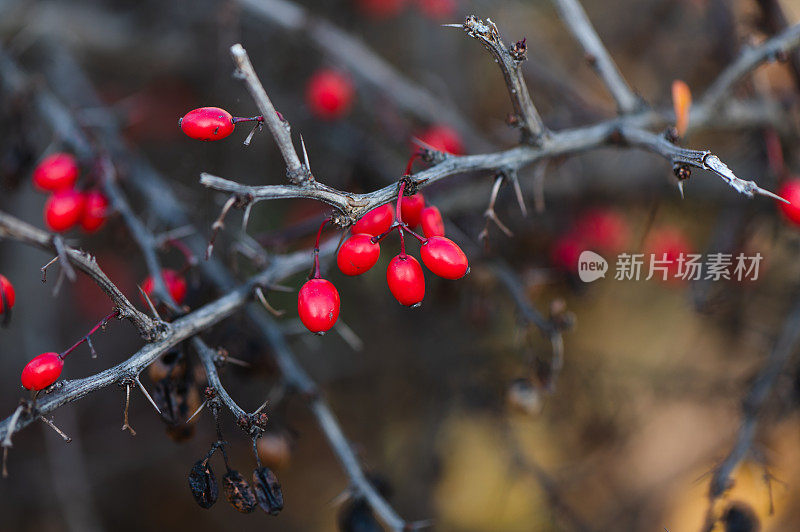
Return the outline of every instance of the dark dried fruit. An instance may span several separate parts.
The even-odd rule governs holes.
[[[237,471],[233,470],[229,470],[223,478],[223,491],[228,502],[238,511],[242,513],[249,513],[253,511],[257,504],[255,493],[243,476]]]
[[[253,474],[254,487],[259,505],[263,510],[273,516],[278,514],[283,508],[283,497],[280,484],[272,471],[264,466],[255,470]]]
[[[217,501],[219,495],[217,482],[214,474],[207,460],[202,460],[195,463],[190,472],[188,479],[190,488],[197,504],[203,508],[208,509]]]
[[[358,498],[349,502],[343,507],[338,516],[338,527],[341,532],[382,532],[384,530],[375,517],[371,509],[364,499]]]
[[[758,518],[752,508],[746,504],[738,501],[732,503],[726,510],[722,518],[725,532],[758,532],[761,528]]]

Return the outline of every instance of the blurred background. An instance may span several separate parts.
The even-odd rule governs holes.
[[[428,276],[425,304],[414,312],[395,303],[382,273],[398,241],[389,240],[377,268],[355,279],[328,270],[342,297],[341,317],[361,342],[330,334],[320,338],[303,332],[297,320],[295,294],[269,293],[272,305],[288,310],[281,322],[302,365],[316,379],[368,470],[379,479],[395,509],[407,520],[434,519],[436,531],[700,530],[706,515],[710,474],[732,446],[742,415],[741,403],[798,296],[800,233],[766,197],[748,201],[710,173],[695,170],[682,201],[669,163],[654,154],[610,147],[524,169],[520,175],[529,215],[523,217],[510,186],[501,189],[495,211],[514,236],[489,223],[487,239],[478,242],[494,178],[485,174],[456,176],[424,190],[426,199],[441,208],[449,234],[469,251],[473,273],[455,283]],[[106,107],[66,100],[88,130],[111,120],[123,130],[127,141],[161,173],[206,232],[226,198],[199,185],[201,171],[249,184],[283,183],[285,167],[266,130],[243,147],[247,126],[220,142],[205,144],[187,138],[175,123],[196,106],[220,106],[241,117],[258,111],[234,72],[227,48],[241,41],[278,110],[291,122],[295,141],[302,134],[316,178],[330,186],[353,191],[371,191],[399,179],[416,138],[428,138],[432,127],[453,127],[466,154],[513,146],[519,138],[503,121],[511,108],[501,74],[484,49],[458,29],[442,27],[472,14],[493,19],[507,42],[527,38],[526,78],[538,108],[550,129],[582,126],[615,116],[616,106],[548,1],[298,0],[298,5],[359,39],[404,75],[456,110],[471,131],[409,112],[365,80],[305,33],[320,26],[291,27],[284,2],[187,0],[71,1],[0,0],[0,43],[31,78],[32,88],[64,84],[56,57],[71,56],[90,79]],[[120,430],[126,390],[111,386],[54,412],[54,421],[75,440],[69,446],[40,422],[14,436],[7,479],[0,480],[0,531],[189,530],[358,530],[339,499],[348,481],[302,400],[288,395],[268,408],[286,505],[280,516],[241,515],[222,502],[205,511],[193,502],[185,476],[215,439],[212,417],[203,411],[185,431],[166,427],[136,390],[129,410],[136,437]],[[765,38],[764,3],[751,0],[584,0],[584,8],[631,86],[655,108],[671,108],[671,83],[681,78],[698,97],[743,47]],[[109,301],[85,276],[52,296],[53,279],[42,285],[40,268],[53,257],[34,248],[0,241],[0,272],[15,284],[17,299],[12,322],[0,332],[0,413],[10,415],[24,394],[17,377],[26,362],[41,351],[63,351],[110,311]],[[728,530],[796,530],[800,525],[800,366],[794,356],[779,374],[762,414],[752,451],[733,474],[734,486],[714,507],[730,515]],[[717,153],[739,176],[775,191],[797,171],[797,87],[786,62],[764,66],[736,88],[736,95],[777,100],[786,111],[777,127],[708,130],[687,136],[682,145]],[[616,252],[759,252],[763,257],[758,280],[689,283],[603,279],[588,285],[575,279],[569,250],[586,243],[586,234],[605,239],[598,250],[612,262]],[[33,167],[44,154],[61,149],[59,140],[20,95],[3,94],[0,104],[0,208],[41,228],[45,198],[29,183]],[[253,411],[280,381],[269,351],[236,315],[203,336],[252,367],[226,366],[222,381],[241,406]],[[329,211],[319,202],[267,201],[254,206],[248,232],[272,252],[307,248],[316,222]],[[545,315],[565,306],[575,327],[564,333],[565,366],[551,395],[541,385],[550,355],[549,343],[520,317],[512,298],[486,264],[499,257],[509,264],[530,302]],[[134,301],[147,269],[118,215],[96,234],[68,233],[69,243],[92,252],[112,280]],[[94,338],[99,357],[93,360],[84,346],[71,355],[62,377],[84,377],[127,359],[142,343],[129,323],[116,321]],[[356,92],[348,112],[334,119],[318,117],[308,105],[307,82],[319,69],[336,69],[349,75]],[[233,467],[248,475],[254,464],[250,444],[225,411],[222,416]],[[244,276],[257,268],[231,250],[240,218],[234,213],[214,252]],[[187,402],[197,405],[204,376],[192,352],[186,370]],[[187,305],[198,308],[212,297],[198,274],[189,270]],[[154,231],[163,230],[135,195],[133,206]],[[800,2],[781,1],[790,24],[800,18]],[[181,268],[181,253],[169,249],[162,256],[166,267]],[[296,289],[304,279],[300,275],[283,283]],[[776,163],[775,145],[786,163]]]

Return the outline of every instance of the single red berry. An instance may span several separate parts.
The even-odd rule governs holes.
[[[346,275],[353,276],[362,274],[372,268],[379,259],[380,251],[380,247],[378,243],[372,243],[372,235],[362,233],[353,235],[343,243],[337,255],[337,264],[341,272]]]
[[[23,387],[29,390],[41,390],[48,387],[58,380],[63,368],[64,363],[57,353],[53,352],[46,352],[32,359],[24,368],[21,375],[21,380]]]
[[[107,215],[108,201],[104,194],[98,191],[89,191],[84,194],[84,211],[80,223],[85,232],[92,233],[100,229],[106,221]]]
[[[389,229],[394,221],[394,209],[389,203],[371,210],[364,215],[352,226],[351,231],[354,234],[362,233],[377,236],[383,233]]]
[[[367,16],[377,19],[387,19],[399,15],[402,10],[405,6],[407,0],[357,0],[357,4],[360,10]]]
[[[420,252],[423,263],[436,275],[444,278],[453,280],[460,279],[469,272],[469,267],[467,258],[463,251],[456,243],[449,239],[441,236],[435,236],[429,238],[421,245]]]
[[[173,300],[179,305],[183,303],[187,292],[187,284],[184,278],[176,271],[169,269],[164,269],[162,272],[162,277],[168,291]],[[142,289],[148,297],[152,298],[153,291],[156,287],[152,277],[147,277],[142,284]]]
[[[428,145],[437,150],[457,155],[464,153],[463,143],[458,133],[450,127],[442,125],[434,125],[421,133],[418,138]]]
[[[423,209],[420,214],[420,222],[422,227],[423,233],[426,237],[441,236],[445,235],[444,223],[440,212],[438,208],[434,206],[430,206]]]
[[[785,218],[795,225],[800,225],[800,179],[788,179],[779,189],[778,195],[792,203],[778,202],[779,207]]]
[[[340,300],[338,292],[334,285],[326,279],[317,278],[308,280],[301,288],[298,295],[298,311],[301,321],[311,332],[318,333],[325,332],[332,328],[338,319],[340,307]]]
[[[339,118],[346,114],[350,108],[355,94],[355,90],[352,82],[348,76],[335,70],[323,69],[316,72],[308,81],[306,89],[306,103],[317,118],[329,120]]]
[[[416,4],[422,13],[429,18],[435,20],[441,20],[449,18],[455,14],[456,8],[456,0],[416,0]]]
[[[692,247],[690,242],[683,232],[674,228],[669,227],[653,230],[648,237],[645,246],[645,254],[652,254],[652,260],[657,262],[661,265],[667,267],[668,276],[667,280],[680,280],[674,278],[678,272],[681,264],[680,260],[686,260],[688,255],[692,252]],[[663,279],[663,274],[657,274],[659,279]]]
[[[73,187],[78,179],[79,170],[78,165],[75,159],[71,154],[65,153],[56,153],[48,156],[40,162],[33,172],[33,182],[36,187],[43,191],[56,191]]]
[[[599,209],[588,210],[576,221],[575,228],[578,237],[585,243],[587,247],[595,251],[602,252],[617,253],[623,250],[630,237],[629,227],[623,216],[613,210]]]
[[[420,192],[411,196],[404,196],[401,201],[402,221],[406,223],[410,228],[414,228],[420,223],[421,213],[425,206],[425,201],[424,197]]]
[[[387,269],[387,283],[391,293],[402,305],[409,306],[416,306],[420,304],[424,297],[425,293],[425,281],[422,269],[418,261],[413,256],[400,254],[396,256],[391,260]]]
[[[231,134],[234,130],[233,116],[230,113],[220,108],[214,107],[203,107],[191,111],[179,120],[179,125],[182,131],[188,136],[195,139],[205,141],[213,141],[223,139]]]
[[[559,237],[554,244],[551,250],[551,262],[558,268],[566,272],[573,274],[577,274],[578,270],[578,263],[580,255],[585,248],[583,241],[576,232],[571,232]]]
[[[15,293],[12,283],[4,276],[0,274],[0,291],[3,291],[0,295],[0,315],[5,311],[5,303],[7,303],[9,311],[15,305]]]
[[[80,222],[84,211],[84,197],[82,193],[72,189],[59,190],[49,197],[44,208],[44,217],[46,225],[53,231],[58,232],[65,232]]]

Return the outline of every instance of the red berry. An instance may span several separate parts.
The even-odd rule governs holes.
[[[401,201],[402,220],[411,228],[415,228],[420,223],[421,213],[425,206],[425,199],[421,193],[418,193],[411,196],[404,196]]]
[[[188,136],[197,140],[208,141],[220,140],[230,135],[234,130],[233,118],[231,114],[221,108],[213,107],[203,107],[191,111],[178,121],[182,131]]]
[[[378,19],[387,19],[398,15],[402,10],[406,4],[406,0],[357,0],[358,7],[367,16]]]
[[[680,280],[673,277],[677,274],[680,266],[679,258],[688,259],[687,255],[692,253],[691,245],[687,237],[680,230],[673,228],[663,228],[652,231],[648,237],[645,247],[647,254],[652,254],[652,260],[657,261],[662,265],[667,266],[668,280]],[[663,275],[655,274],[661,279]]]
[[[89,191],[84,194],[85,205],[83,215],[80,223],[83,230],[89,233],[93,233],[102,227],[106,220],[106,213],[108,206],[108,201],[103,193],[97,191]]]
[[[426,237],[441,236],[445,235],[444,223],[440,212],[438,208],[434,206],[430,206],[422,209],[420,216],[420,222],[422,227],[423,233]]]
[[[317,118],[329,120],[342,117],[349,111],[355,92],[354,86],[349,77],[342,73],[331,69],[318,70],[309,80],[306,89],[306,103]]]
[[[179,305],[183,303],[187,292],[187,285],[185,279],[176,271],[169,269],[164,269],[162,272],[162,277],[168,291],[173,300]],[[148,276],[142,284],[142,289],[151,299],[155,284],[153,278]]]
[[[333,284],[327,280],[318,278],[308,280],[301,288],[298,295],[298,311],[301,321],[311,332],[318,333],[327,331],[333,327],[338,318],[340,306],[340,300],[338,292]]]
[[[456,155],[461,155],[464,151],[462,142],[458,133],[450,127],[441,125],[434,125],[421,133],[418,137],[426,144],[437,150],[447,152]]]
[[[362,233],[353,235],[343,243],[337,255],[337,264],[341,272],[346,275],[353,276],[364,273],[374,266],[379,258],[380,252],[380,244],[372,242],[372,235]]]
[[[580,236],[573,232],[561,236],[557,239],[551,251],[551,260],[555,266],[568,273],[576,274],[578,270],[578,262],[581,252],[586,248]]]
[[[421,303],[424,297],[425,291],[425,283],[423,271],[419,263],[414,257],[407,255],[397,255],[391,260],[387,270],[387,283],[391,293],[402,305],[409,306],[415,306]]]
[[[46,225],[53,231],[58,232],[63,232],[69,230],[81,220],[84,210],[84,195],[77,191],[72,189],[67,189],[56,192],[48,198],[44,208],[44,217]]]
[[[420,251],[422,260],[426,267],[438,276],[452,280],[459,279],[468,273],[469,269],[467,257],[462,250],[456,243],[449,239],[441,236],[435,236],[427,239],[421,246]]]
[[[781,187],[777,194],[791,203],[789,204],[782,202],[778,203],[780,209],[786,219],[796,225],[800,225],[800,179],[788,179]]]
[[[595,251],[617,253],[623,250],[630,237],[630,232],[624,217],[615,211],[602,209],[592,209],[581,216],[576,222],[575,228],[578,236],[587,246]]]
[[[0,315],[5,311],[4,300],[8,305],[9,310],[14,307],[15,301],[15,292],[13,286],[9,280],[4,276],[0,274],[0,290],[2,293],[0,299]]]
[[[24,368],[21,375],[21,380],[23,387],[29,390],[41,390],[46,388],[58,380],[63,368],[64,363],[57,353],[53,352],[46,352],[32,359]]]
[[[389,229],[394,221],[394,210],[391,205],[387,204],[371,210],[363,216],[352,226],[351,231],[354,234],[362,233],[377,236],[383,233]]]
[[[65,153],[55,153],[43,159],[35,169],[33,175],[33,182],[36,187],[43,191],[56,191],[73,187],[78,178],[79,169],[76,160],[72,155]]]
[[[451,17],[455,14],[456,8],[456,0],[417,0],[417,5],[421,12],[431,19],[440,20]]]

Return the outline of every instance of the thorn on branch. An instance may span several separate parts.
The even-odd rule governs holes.
[[[66,443],[72,443],[72,438],[70,437],[59,428],[55,425],[54,421],[43,416],[39,419],[55,431]]]

